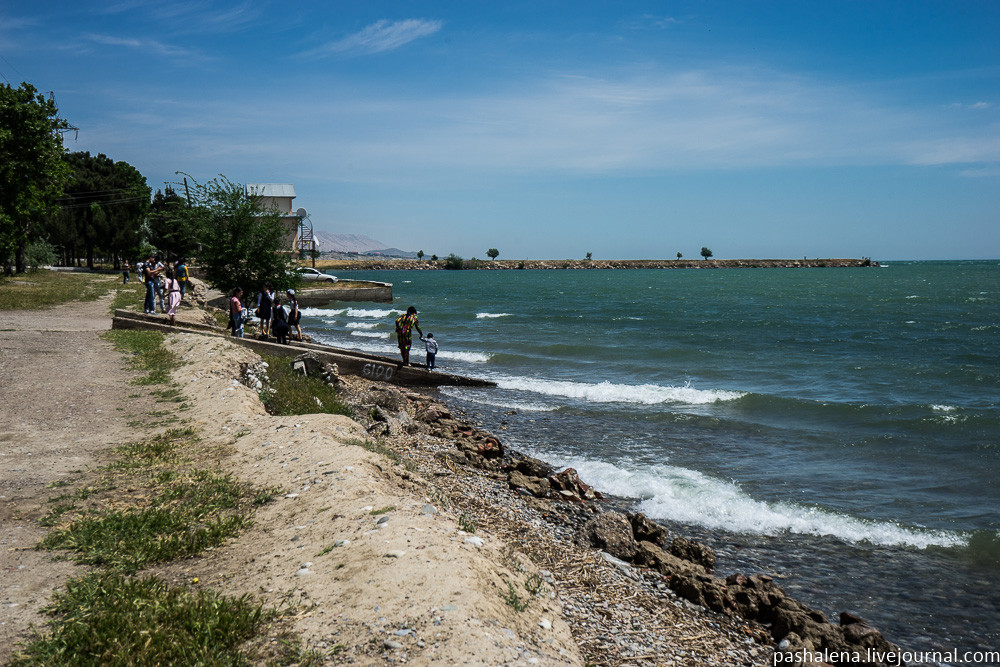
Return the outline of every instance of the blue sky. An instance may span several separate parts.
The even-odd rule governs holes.
[[[222,173],[232,181],[293,183],[317,230],[363,234],[404,249],[482,258],[492,246],[509,258],[650,258],[694,257],[707,245],[717,258],[830,256],[887,259],[1000,258],[1000,3],[994,1],[820,2],[308,2],[49,2],[0,4],[0,75],[13,86],[24,80],[55,95],[63,117],[81,129],[67,148],[99,152],[137,166],[155,190],[185,172],[203,181]]]

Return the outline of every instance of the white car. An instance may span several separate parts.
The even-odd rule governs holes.
[[[304,281],[314,281],[337,282],[337,277],[323,273],[313,268],[301,267],[296,270],[296,274]]]

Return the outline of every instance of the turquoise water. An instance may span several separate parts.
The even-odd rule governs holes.
[[[869,617],[896,641],[916,647],[997,648],[1000,624],[1000,597],[995,588],[1000,570],[1000,304],[1000,261],[895,263],[883,268],[576,271],[353,272],[348,276],[393,282],[396,303],[305,310],[304,327],[326,343],[394,355],[393,320],[409,305],[417,306],[424,331],[433,331],[441,347],[437,363],[442,369],[496,380],[498,389],[444,389],[445,400],[502,434],[511,446],[555,463],[577,467],[583,478],[663,522],[705,538],[720,551],[720,569],[777,572],[788,590],[830,614],[849,608]],[[917,573],[927,579],[916,589],[901,582]]]

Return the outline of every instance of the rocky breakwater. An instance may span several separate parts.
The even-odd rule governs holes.
[[[368,389],[368,399],[380,404],[372,411],[369,432],[386,435],[426,432],[452,442],[453,447],[436,452],[435,457],[454,466],[466,466],[505,480],[512,491],[552,522],[573,526],[576,544],[601,550],[620,562],[656,575],[679,598],[722,615],[751,622],[759,629],[752,633],[758,641],[775,642],[779,655],[774,660],[793,665],[812,664],[802,656],[827,656],[831,663],[882,665],[869,657],[901,652],[865,621],[846,611],[834,623],[821,612],[790,597],[769,575],[734,573],[724,577],[714,575],[715,555],[710,547],[670,532],[641,513],[624,513],[612,509],[601,493],[581,480],[574,469],[557,470],[546,462],[506,449],[498,438],[455,417],[444,404],[424,396],[406,395],[386,386]]]
[[[670,260],[577,260],[573,259],[555,260],[465,260],[462,265],[462,270],[553,270],[564,269],[587,270],[610,269],[713,269],[736,268],[857,268],[877,266],[871,259],[838,258],[797,259],[750,259],[698,260],[692,259]],[[394,259],[331,261],[322,262],[323,267],[338,271],[363,270],[446,270],[450,268],[445,261]]]

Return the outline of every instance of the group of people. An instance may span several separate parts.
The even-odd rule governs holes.
[[[172,263],[164,263],[159,255],[152,255],[137,264],[137,273],[146,287],[144,303],[144,313],[149,314],[155,313],[158,299],[160,312],[169,315],[170,324],[174,324],[178,307],[183,300],[190,277],[187,265],[183,258],[179,258]],[[127,268],[123,270],[124,283],[129,284],[129,272]]]
[[[426,355],[426,369],[433,370],[436,366],[436,357],[439,347],[437,342],[432,333],[428,333],[426,338],[418,325],[417,311],[414,306],[410,306],[405,313],[398,318],[395,323],[395,328],[399,350],[402,358],[403,365],[411,366],[409,358],[412,345],[412,331],[414,327],[420,335],[419,340],[425,343]]]
[[[279,344],[288,344],[291,331],[294,326],[297,341],[303,340],[300,325],[301,315],[294,289],[287,289],[285,302],[277,295],[269,283],[265,283],[257,298],[257,306],[252,315],[259,318],[260,336],[266,340],[273,335]],[[436,369],[436,357],[439,347],[433,333],[423,334],[418,322],[417,311],[413,305],[395,321],[395,330],[403,365],[410,366],[410,352],[412,345],[413,328],[419,333],[419,340],[425,343],[426,357],[426,369],[431,370]],[[235,337],[244,338],[244,326],[251,316],[249,307],[244,304],[242,288],[236,287],[231,294],[229,302],[229,323],[227,327]]]
[[[287,289],[285,302],[277,295],[269,283],[265,283],[257,298],[257,308],[252,314],[259,318],[260,334],[266,341],[272,334],[280,344],[288,344],[293,326],[296,333],[296,340],[303,340],[300,324],[301,315],[294,289]],[[229,326],[234,336],[242,338],[244,334],[243,326],[251,317],[249,309],[243,302],[243,290],[237,286],[231,294],[229,308],[230,319]]]

